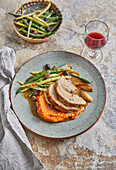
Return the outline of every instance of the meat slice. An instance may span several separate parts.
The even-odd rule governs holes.
[[[74,106],[82,105],[86,105],[86,101],[81,97],[76,94],[74,94],[74,95],[68,92],[64,89],[62,83],[63,85],[64,81],[63,82],[61,78],[60,82],[59,79],[55,84],[55,89],[58,96],[58,98],[62,103],[63,101],[64,105],[72,107],[72,106],[76,107]]]
[[[83,110],[84,112],[84,107],[83,107],[79,110],[74,112],[68,113],[61,112],[56,109],[52,107],[46,102],[45,97],[43,92],[40,92],[39,96],[37,96],[37,103],[36,101],[37,111],[38,115],[43,119],[50,122],[59,122],[71,117],[79,115]]]
[[[76,89],[77,89],[72,83],[71,81],[64,78],[61,78],[61,80],[60,78],[58,82],[61,87],[66,91],[72,94],[76,93]]]
[[[61,112],[66,112],[77,111],[81,109],[81,106],[75,107],[69,107],[65,105],[59,100],[55,90],[55,84],[51,84],[48,89],[47,93],[47,97],[50,102],[52,106],[58,110],[63,111]]]

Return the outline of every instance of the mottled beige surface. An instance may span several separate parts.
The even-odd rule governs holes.
[[[114,103],[115,95],[115,86],[116,60],[116,0],[71,0],[52,0],[61,9],[63,16],[63,23],[60,32],[48,42],[37,44],[30,43],[20,39],[17,35],[13,30],[11,23],[11,16],[8,15],[8,12],[14,12],[17,7],[23,3],[27,0],[0,0],[0,48],[3,46],[8,46],[14,49],[16,53],[16,59],[15,70],[17,71],[22,65],[24,63],[36,55],[49,51],[60,50],[72,51],[79,54],[82,50],[83,46],[80,39],[81,39],[76,32],[83,33],[83,27],[79,27],[83,24],[93,19],[99,19],[107,23],[110,29],[110,36],[109,40],[107,44],[103,49],[104,58],[101,63],[96,65],[102,74],[106,83],[107,93],[108,98],[107,103],[105,110],[101,119],[103,120],[106,128],[109,129],[109,133],[106,131],[98,134],[94,134],[93,137],[95,142],[99,140],[105,143],[105,139],[101,140],[105,135],[106,139],[106,146],[105,151],[102,155],[102,149],[104,152],[104,148],[101,147],[102,143],[98,142],[99,146],[95,144],[93,148],[89,146],[89,142],[81,145],[81,143],[78,145],[80,138],[76,137],[69,139],[56,140],[50,139],[46,139],[33,134],[26,130],[25,130],[33,150],[45,167],[45,169],[54,170],[78,170],[85,169],[89,170],[93,169],[94,170],[100,169],[109,170],[114,170],[116,167],[115,146],[115,134],[116,129],[115,126],[116,122],[115,111],[115,101]],[[85,133],[89,136],[90,135],[89,131]],[[94,132],[94,126],[90,132]],[[83,141],[86,136],[83,136]],[[108,146],[108,141],[111,143]],[[107,133],[109,135],[109,139],[107,136]],[[112,148],[108,147],[112,145]],[[98,126],[99,129],[99,123]]]

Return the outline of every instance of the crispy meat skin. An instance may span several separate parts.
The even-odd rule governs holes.
[[[37,95],[37,103],[36,101],[37,111],[38,115],[43,119],[50,122],[59,122],[64,120],[68,118],[73,116],[77,116],[79,114],[83,111],[84,111],[84,107],[83,107],[78,111],[70,113],[67,113],[61,112],[56,109],[55,109],[48,104],[45,99],[43,91],[42,93],[41,91],[38,97]]]

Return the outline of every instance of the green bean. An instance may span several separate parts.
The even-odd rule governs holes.
[[[42,12],[44,10],[39,10],[41,9],[37,10],[33,12],[28,14],[22,15],[21,16],[16,18],[16,20],[23,19],[21,18],[26,18],[35,14],[36,14],[36,13],[41,11]],[[38,15],[39,15],[39,14],[38,13]]]
[[[53,17],[47,18],[47,23],[54,21],[59,19],[59,16],[55,16],[57,17]]]
[[[24,19],[22,19],[23,22],[28,28],[29,26],[28,22]]]
[[[28,81],[27,80],[26,84],[29,83],[30,83],[37,80],[38,79],[39,79],[45,75],[46,73],[42,74],[40,74],[32,78]],[[24,82],[24,84],[25,84],[25,83]]]
[[[39,18],[43,19],[49,15],[51,13],[48,11],[43,15],[44,16]]]
[[[60,20],[53,28],[52,26],[51,32],[53,32],[57,27],[60,23]]]
[[[55,73],[61,72],[64,71],[64,69],[55,69],[53,70],[51,69],[51,70],[44,70],[42,72],[35,75],[35,76],[30,79],[30,80],[26,81],[26,84],[34,82],[34,81],[39,81],[38,79],[42,78],[47,72],[48,74],[52,74],[53,73],[54,74]],[[43,81],[42,79],[40,81],[42,80]],[[25,83],[24,84],[25,84]]]
[[[41,82],[41,81],[44,81],[46,79],[42,78],[46,73],[52,74],[52,73],[58,73],[66,70],[65,69],[54,69],[54,68],[51,68],[50,70],[44,70],[41,72],[30,77],[30,78],[27,79],[26,82],[21,86],[34,82],[36,83],[36,82]],[[21,87],[16,91],[16,96],[18,93],[21,92],[21,90],[23,90],[23,88],[25,88],[25,87]],[[41,79],[42,78],[42,79]]]
[[[45,22],[47,21],[42,20],[44,19],[39,18],[35,15],[33,15],[33,20],[32,18],[33,22],[35,20],[37,23],[40,22],[39,24],[43,26],[49,27],[47,26],[49,25]],[[30,19],[31,21],[31,18]],[[43,24],[44,24],[45,25],[43,25]]]
[[[48,11],[41,17],[39,18],[44,19],[46,16],[46,18],[49,17],[50,13],[51,15],[57,14],[55,12],[51,12],[53,13],[51,14],[52,13]]]
[[[22,16],[23,14],[23,6],[22,4],[21,11]]]
[[[22,15],[20,14],[9,13],[11,12],[7,13],[15,17],[20,17]]]
[[[44,10],[37,15],[39,17],[45,13],[47,11],[48,11],[51,5],[51,2],[49,2],[47,6],[43,9]]]
[[[16,95],[22,91],[25,87],[23,87],[19,88],[16,92]],[[24,84],[28,84],[30,81],[29,80],[24,83]]]
[[[40,30],[46,33],[46,30],[42,27],[40,27],[37,23],[33,22],[32,21],[32,26],[39,29]]]
[[[44,79],[40,79],[41,78],[47,73],[53,75],[51,74],[58,73],[66,70],[64,69],[56,69],[52,68],[49,70],[43,70],[43,71],[31,76],[31,77],[28,78],[24,84],[27,83],[25,84],[30,83],[36,81],[40,81]],[[39,79],[39,80],[38,80],[38,79]]]
[[[34,88],[37,90],[46,92],[48,90],[46,88],[36,87]]]
[[[88,83],[92,83],[86,79],[79,76],[75,74],[70,74],[74,77],[77,77],[78,78],[84,82],[90,84]]]
[[[29,27],[29,23],[25,20],[27,19],[22,19],[23,23],[28,27]],[[34,26],[36,25],[32,23],[31,25],[37,28],[39,28],[39,26]]]
[[[52,27],[51,31],[48,32],[44,34],[36,34],[30,33],[30,36],[37,38],[45,38],[43,37],[51,35],[54,30],[56,29],[60,22],[60,21],[53,27]],[[20,31],[22,34],[27,34],[27,31],[23,29]]]
[[[49,70],[44,70],[40,72],[38,72],[38,73],[33,75],[29,77],[26,81],[27,82],[32,78],[33,78],[38,75],[45,74],[43,73],[47,74],[45,73],[52,73],[50,72],[54,69],[52,68]],[[38,79],[38,81],[39,81],[39,80]],[[40,81],[41,81],[41,80],[40,79]]]
[[[23,86],[23,88],[19,88],[16,92],[16,95],[21,92],[24,88]]]
[[[44,85],[38,85],[41,87],[48,87],[50,86],[46,84]],[[36,83],[35,82],[35,84],[36,84]]]
[[[50,73],[52,71],[50,70],[43,70],[43,71],[35,75],[34,75],[27,79],[25,83],[23,84],[26,84],[31,83],[35,81],[40,81],[43,80],[39,78],[42,78],[46,73]],[[38,79],[39,79],[40,80],[38,80]]]
[[[45,83],[45,84],[51,82],[55,81],[61,78],[61,76],[57,76],[59,77],[55,77],[48,79],[46,79],[38,83],[35,84],[40,85],[41,85]],[[62,76],[65,78],[71,78],[71,76]],[[22,84],[22,86],[23,86],[23,85]]]
[[[33,81],[35,83],[35,82],[40,82],[43,81],[45,78],[41,78],[34,81]],[[31,78],[33,78],[35,75],[30,77],[30,78],[27,79],[26,82],[28,82]],[[37,74],[36,74],[37,75]],[[25,83],[24,84],[25,84]]]
[[[52,13],[53,15],[53,9],[48,16],[47,17],[47,18],[51,17]]]
[[[38,89],[34,89],[29,95],[30,98],[37,90]]]
[[[36,34],[30,33],[29,35],[36,38],[45,38],[43,37],[48,36],[52,33],[50,32],[43,34]],[[20,31],[22,34],[27,34],[27,31],[23,29]]]
[[[28,39],[29,38],[30,32],[32,21],[30,21],[29,24],[27,35]]]
[[[46,78],[43,78],[36,80],[36,82],[40,82],[44,80]]]
[[[51,74],[51,75],[55,73],[58,73],[64,71],[64,69],[56,69],[52,68],[49,70],[44,70],[36,74],[31,76],[31,77],[28,78],[24,84],[33,83],[31,82],[38,81],[42,81],[45,79],[43,78],[42,78],[46,73]],[[43,79],[40,79],[41,78]]]
[[[27,80],[26,78],[26,83],[28,81],[36,75],[34,75],[30,76]]]

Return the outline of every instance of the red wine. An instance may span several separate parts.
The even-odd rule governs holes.
[[[105,37],[101,34],[96,32],[91,32],[93,33],[90,33],[86,36],[85,41],[85,43],[89,48],[94,49],[98,49],[104,46],[106,43]]]

